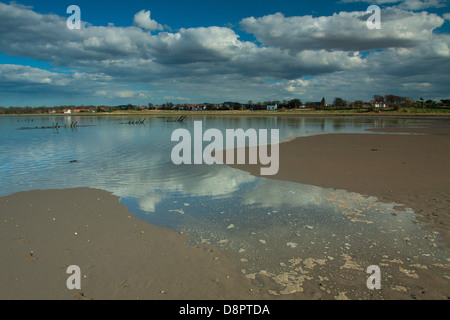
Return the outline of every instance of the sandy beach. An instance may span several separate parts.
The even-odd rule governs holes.
[[[320,278],[305,283],[303,291],[292,294],[269,294],[284,289],[270,278],[260,274],[253,279],[244,276],[237,254],[205,244],[188,244],[188,235],[151,225],[135,217],[119,202],[119,198],[105,191],[86,188],[21,192],[0,198],[0,284],[0,299],[156,299],[176,300],[193,299],[218,300],[222,299],[245,300],[286,299],[335,299],[352,298],[349,292],[360,290],[367,292],[365,270],[353,270],[352,279],[337,275],[338,291],[345,294],[332,294],[323,289]],[[280,169],[277,175],[268,178],[304,183],[327,188],[342,189],[378,197],[381,201],[398,203],[414,209],[429,226],[442,237],[441,247],[449,247],[449,226],[450,172],[448,168],[450,157],[450,126],[448,120],[441,120],[433,127],[405,129],[382,128],[375,131],[423,133],[423,135],[374,134],[332,134],[298,138],[280,145]],[[387,267],[392,277],[401,277],[406,287],[385,288],[381,291],[368,292],[364,299],[446,299],[450,296],[449,281],[434,274],[432,270],[421,268],[411,277],[401,274],[407,267],[392,263]],[[65,284],[69,276],[66,271],[71,264],[81,268],[81,289],[69,290]],[[256,166],[236,166],[258,176],[260,167]]]
[[[118,198],[104,191],[85,188],[76,189],[21,192],[0,199],[1,225],[0,240],[2,244],[0,254],[0,299],[168,299],[172,300],[187,299],[259,299],[268,297],[267,293],[242,275],[237,267],[237,261],[232,253],[204,245],[191,245],[186,243],[188,237],[167,229],[156,227],[134,217],[118,202]],[[66,272],[69,265],[78,265],[81,271],[81,290],[69,290],[65,284],[69,276]]]

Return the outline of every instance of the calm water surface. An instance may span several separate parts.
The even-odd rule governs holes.
[[[191,234],[194,241],[203,242],[239,252],[245,274],[250,277],[262,272],[286,287],[287,292],[301,291],[304,281],[313,280],[309,273],[314,269],[331,282],[333,275],[347,271],[364,272],[369,265],[400,263],[410,265],[430,266],[448,263],[449,251],[436,248],[439,238],[437,234],[424,230],[421,224],[413,223],[416,214],[411,210],[399,211],[394,209],[395,205],[380,202],[375,198],[344,191],[254,177],[247,173],[224,165],[172,165],[170,153],[176,143],[171,141],[171,133],[179,127],[193,131],[193,120],[202,120],[204,130],[209,128],[228,129],[279,129],[282,142],[300,136],[329,133],[364,133],[367,128],[391,126],[416,126],[418,120],[372,118],[259,117],[220,117],[197,116],[186,119],[184,123],[168,122],[166,117],[147,118],[144,124],[128,124],[137,117],[105,117],[55,116],[51,117],[0,117],[0,196],[28,190],[85,187],[102,189],[114,193],[137,217],[154,224]],[[79,128],[48,129],[57,122],[60,126],[68,125],[77,121]],[[432,272],[440,272],[446,277],[445,269],[438,268]]]

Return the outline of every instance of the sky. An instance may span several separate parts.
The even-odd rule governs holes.
[[[113,105],[132,104],[139,105],[171,103],[221,103],[225,101],[249,102],[298,99],[304,101],[320,101],[324,96],[329,102],[339,97],[349,101],[360,100],[370,101],[374,95],[393,94],[417,99],[422,98],[435,100],[448,99],[450,94],[450,13],[448,0],[327,0],[323,1],[211,0],[122,1],[48,0],[31,1],[19,0],[10,2],[0,2],[0,106]],[[81,29],[69,29],[67,23],[73,12],[66,13],[70,4],[80,7]],[[372,5],[380,7],[380,29],[369,28],[367,22],[375,12],[366,10]]]

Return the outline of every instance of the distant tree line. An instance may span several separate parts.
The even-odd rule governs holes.
[[[445,108],[450,106],[450,99],[443,99],[438,102],[428,99],[421,98],[417,101],[413,101],[411,98],[394,95],[374,95],[372,101],[355,100],[357,101],[347,101],[340,97],[336,97],[331,104],[327,104],[324,99],[319,102],[309,102],[303,103],[300,99],[296,99],[277,101],[279,100],[259,102],[248,101],[248,103],[243,103],[230,101],[220,104],[204,103],[199,105],[195,105],[195,110],[266,110],[268,105],[276,105],[279,110],[306,108],[318,110],[334,110],[357,109],[366,108],[373,109],[380,106],[397,110],[401,108]],[[119,110],[146,110],[150,109],[173,110],[193,110],[192,105],[182,104],[175,104],[167,102],[157,106],[151,103],[144,107],[131,104],[116,106],[95,106],[91,105],[87,106],[78,106],[70,105],[49,107],[45,106],[33,107],[4,107],[0,106],[0,115],[15,114],[43,114],[62,113],[67,110],[86,112],[113,112]]]

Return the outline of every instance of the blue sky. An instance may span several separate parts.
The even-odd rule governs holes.
[[[183,103],[221,102],[231,100],[243,102],[299,98],[303,101],[316,101],[325,95],[329,101],[338,96],[348,100],[369,99],[375,94],[396,94],[417,99],[419,95],[434,99],[448,98],[448,85],[450,78],[441,71],[450,69],[449,7],[446,0],[427,0],[253,1],[207,1],[203,0],[177,1],[36,1],[20,0],[16,2],[0,2],[0,106],[20,105],[101,104],[114,105],[126,103],[141,104],[166,102]],[[377,4],[381,9],[382,30],[370,30],[365,26],[366,10],[370,4]],[[81,7],[82,30],[69,30],[64,26],[68,16],[66,10],[71,3]]]
[[[17,3],[33,7],[35,11],[43,14],[50,13],[58,14],[65,13],[66,8],[73,3],[83,8],[83,19],[97,25],[106,25],[111,22],[119,26],[129,26],[135,13],[143,9],[152,10],[153,18],[174,28],[208,26],[223,26],[229,23],[237,24],[241,19],[251,16],[262,16],[274,13],[281,12],[288,16],[304,15],[308,14],[317,15],[327,15],[344,9],[349,10],[366,9],[367,5],[363,3],[353,3],[345,4],[327,0],[322,1],[306,0],[301,1],[283,0],[274,1],[262,0],[258,1],[246,0],[229,0],[225,1],[217,0],[177,0],[155,1],[132,0],[126,1],[106,1],[102,0],[92,1],[85,0],[65,1],[40,1],[24,0]]]
[[[286,17],[304,15],[322,16],[331,15],[336,12],[345,11],[363,11],[371,4],[363,1],[346,3],[333,0],[245,0],[176,0],[156,1],[134,0],[123,1],[87,0],[73,0],[69,1],[49,0],[40,1],[32,0],[20,0],[16,3],[34,7],[34,11],[44,14],[51,13],[61,15],[65,15],[66,8],[71,4],[75,4],[82,8],[82,19],[96,25],[106,26],[110,23],[125,27],[132,24],[134,14],[143,9],[152,10],[152,18],[171,27],[175,30],[181,28],[237,25],[239,21],[250,16],[259,17],[279,12],[283,13]],[[431,8],[426,11],[441,14],[449,11],[449,7]],[[378,4],[381,8],[389,6],[386,4]],[[445,27],[448,33],[449,23]]]

